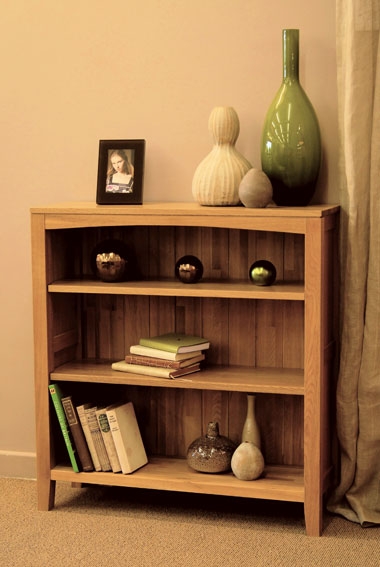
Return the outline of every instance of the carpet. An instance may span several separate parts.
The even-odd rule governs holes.
[[[142,490],[114,487],[89,486],[73,489],[69,483],[57,483],[55,508],[49,512],[38,512],[36,505],[36,482],[32,480],[0,478],[0,567],[68,567],[72,566],[185,567],[259,567],[264,566],[321,567],[380,566],[380,527],[363,528],[340,517],[326,514],[323,535],[319,538],[305,536],[303,507],[299,504]]]

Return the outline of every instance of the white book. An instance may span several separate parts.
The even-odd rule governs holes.
[[[117,453],[106,412],[107,411],[103,408],[96,410],[96,415],[105,446],[111,466],[113,472],[116,473],[121,472],[121,468],[119,459]]]
[[[148,461],[132,402],[119,405],[115,404],[106,408],[106,412],[123,474],[129,474],[148,463]]]

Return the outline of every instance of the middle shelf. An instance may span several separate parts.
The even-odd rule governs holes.
[[[238,366],[208,366],[200,371],[183,378],[174,379],[160,378],[147,375],[140,375],[115,371],[111,367],[111,361],[103,362],[79,361],[72,361],[57,368],[51,373],[50,380],[57,381],[119,384],[173,388],[262,393],[271,394],[304,395],[304,373],[302,369],[266,368],[253,368]]]

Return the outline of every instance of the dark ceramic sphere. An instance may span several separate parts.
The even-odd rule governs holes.
[[[195,283],[201,280],[203,273],[203,266],[201,261],[196,257],[192,255],[185,255],[179,259],[176,263],[175,268],[175,275],[181,282],[186,283]]]
[[[259,260],[252,264],[249,270],[249,277],[253,284],[261,286],[270,286],[275,282],[276,278],[276,269],[274,265],[270,261],[264,260]]]

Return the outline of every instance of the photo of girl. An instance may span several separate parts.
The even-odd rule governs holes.
[[[121,205],[142,204],[145,150],[145,139],[126,139],[124,140],[99,140],[99,152],[97,186],[96,203],[100,205]]]
[[[133,161],[134,154],[134,150],[116,149],[108,150],[108,162],[106,184],[106,193],[133,193],[134,171]]]

